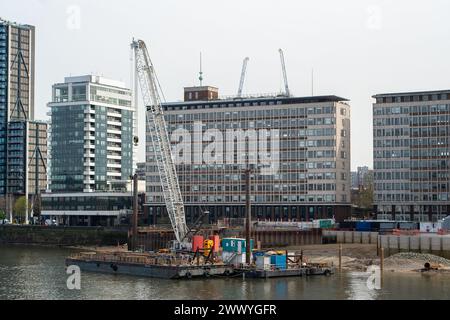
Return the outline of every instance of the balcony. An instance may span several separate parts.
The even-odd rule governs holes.
[[[117,146],[107,146],[107,150],[114,151],[120,151],[118,152],[122,151],[122,148]]]
[[[95,141],[95,135],[85,135],[84,137],[84,141],[85,140]]]
[[[113,164],[109,163],[108,162],[107,167],[112,168],[121,169],[122,165],[120,163],[118,164]]]

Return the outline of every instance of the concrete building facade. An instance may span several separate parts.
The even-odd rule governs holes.
[[[271,165],[277,162],[276,171],[271,174],[261,174],[261,163],[258,163],[252,177],[252,190],[253,214],[255,219],[308,221],[315,218],[330,218],[343,219],[350,216],[351,207],[350,144],[350,107],[345,99],[335,96],[297,98],[279,97],[262,97],[221,100],[217,98],[218,89],[210,87],[199,87],[197,94],[193,88],[186,88],[185,102],[164,104],[164,109],[174,149],[174,157],[179,158],[180,129],[193,134],[191,143],[193,154],[180,156],[186,161],[178,163],[177,170],[185,205],[188,224],[197,220],[202,209],[210,212],[209,222],[213,223],[224,218],[242,218],[245,214],[245,185],[242,172],[257,155],[249,145],[261,145],[261,131],[279,140],[279,144],[270,146],[272,154],[278,154],[277,158],[271,158]],[[163,197],[152,143],[147,127],[147,206],[154,223],[167,222]],[[196,162],[196,156],[208,150],[211,130],[225,134],[243,131],[246,135],[242,146],[238,138],[221,150],[215,150],[215,162],[204,158]],[[199,130],[204,139],[194,141]],[[204,100],[198,101],[197,97],[212,97]],[[223,158],[216,155],[220,152],[224,153]],[[257,132],[256,136],[250,135],[252,131]],[[244,163],[237,161],[244,158]]]
[[[375,102],[373,107],[374,121],[374,159],[375,209],[379,219],[390,219],[425,222],[435,222],[450,214],[450,90],[437,91],[384,94],[374,95]]]

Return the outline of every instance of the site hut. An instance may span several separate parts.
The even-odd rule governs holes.
[[[450,90],[436,91],[379,94],[372,97],[376,100],[373,106],[374,122],[374,174],[375,192],[374,196],[375,210],[379,219],[424,222],[437,222],[450,214]]]
[[[173,146],[173,156],[176,160],[180,186],[185,203],[187,222],[192,223],[197,220],[202,210],[210,211],[205,223],[213,223],[225,219],[241,219],[245,217],[245,196],[244,169],[250,165],[255,169],[252,179],[251,199],[254,219],[275,221],[280,220],[308,221],[321,218],[334,218],[341,221],[351,216],[350,192],[351,188],[350,163],[350,107],[346,99],[335,96],[305,97],[267,96],[262,95],[249,98],[220,98],[218,88],[207,86],[185,88],[185,102],[167,103],[163,105]],[[169,224],[150,133],[147,127],[146,166],[147,203],[151,224]]]

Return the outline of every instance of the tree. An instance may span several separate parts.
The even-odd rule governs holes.
[[[359,198],[358,205],[360,208],[369,209],[373,207],[373,202],[374,196],[373,189],[371,188],[366,188],[368,189],[361,190],[359,194]]]
[[[33,209],[33,216],[36,217],[40,217],[41,215],[41,197],[40,195],[36,195],[34,200]]]
[[[25,218],[26,210],[26,199],[24,196],[17,199],[14,205],[14,210],[13,210],[16,217],[17,217],[21,220]]]

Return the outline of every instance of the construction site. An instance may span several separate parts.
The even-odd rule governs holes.
[[[319,244],[322,240],[320,230],[320,224],[332,222],[323,220],[305,223],[304,230],[299,233],[298,229],[277,231],[274,226],[252,223],[251,178],[254,169],[248,165],[242,175],[245,179],[245,219],[239,221],[225,220],[213,227],[202,226],[203,217],[210,214],[206,209],[189,228],[186,220],[185,207],[181,191],[165,118],[158,80],[144,41],[133,41],[132,46],[135,57],[135,69],[148,117],[148,125],[154,150],[158,151],[155,155],[165,203],[165,207],[171,223],[171,229],[153,228],[138,228],[138,199],[137,192],[138,176],[134,175],[134,208],[132,226],[130,231],[128,248],[107,249],[94,252],[78,253],[66,259],[66,265],[77,265],[83,270],[97,272],[134,275],[172,279],[219,276],[226,277],[240,276],[254,278],[297,277],[313,275],[330,275],[334,273],[333,266],[321,263],[317,264],[308,263],[301,252],[278,251],[265,249],[277,244]],[[290,96],[287,80],[283,50],[280,51],[286,86],[286,95]],[[244,62],[238,97],[242,94],[242,89],[248,58]],[[139,138],[135,137],[135,143],[139,143]]]
[[[149,205],[153,226],[139,227],[138,174],[133,176],[133,216],[127,246],[79,252],[66,259],[66,265],[77,265],[85,271],[174,279],[225,277],[269,278],[332,275],[337,269],[364,270],[375,264],[384,268],[384,257],[390,266],[406,258],[395,254],[414,251],[418,254],[434,253],[443,257],[449,253],[448,220],[439,222],[439,226],[407,221],[350,221],[350,207],[346,205],[348,189],[345,184],[340,191],[332,184],[293,185],[293,190],[277,184],[286,183],[293,177],[300,184],[308,180],[330,180],[346,176],[348,170],[335,168],[334,174],[321,169],[332,169],[331,163],[320,162],[321,166],[314,167],[314,173],[306,175],[306,160],[299,160],[295,152],[291,161],[296,170],[292,170],[286,165],[283,172],[297,171],[284,181],[273,166],[280,159],[269,158],[267,163],[252,163],[251,149],[238,150],[227,170],[210,171],[202,166],[178,166],[172,147],[169,128],[187,124],[182,122],[169,123],[166,119],[184,117],[180,113],[190,109],[227,108],[241,107],[243,102],[243,88],[249,57],[244,60],[237,97],[220,100],[216,88],[202,86],[203,74],[200,70],[200,87],[185,88],[185,103],[163,104],[161,87],[144,41],[133,41],[131,46],[134,53],[135,81],[139,83],[147,117],[147,143],[151,142],[152,152],[146,156],[154,160],[147,175],[155,184],[146,189],[153,192]],[[329,124],[336,125],[341,132],[329,146],[340,145],[344,168],[350,167],[344,146],[350,144],[347,132],[349,109],[345,99],[333,96],[302,98],[292,98],[288,82],[283,50],[279,49],[285,87],[283,93],[272,96],[261,96],[245,100],[245,107],[255,107],[254,114],[265,105],[315,103],[322,104],[319,114],[340,114],[342,119],[321,118],[313,119],[297,110],[294,115],[303,119],[301,123],[324,125]],[[438,267],[429,256],[412,256],[410,266],[424,265],[424,270],[446,270],[446,261]],[[321,150],[304,153],[302,157],[337,157],[335,152]],[[264,177],[264,169],[272,169],[269,175],[279,175],[278,182]],[[228,201],[246,204],[230,208],[219,203]],[[211,177],[223,174],[224,178],[206,182],[198,177]],[[421,229],[427,232],[439,229],[435,236],[421,235]],[[279,207],[260,204],[277,201],[285,203]],[[325,130],[311,130],[310,134],[325,135]],[[162,224],[157,220],[167,215],[169,224]],[[326,140],[315,142],[320,149],[326,146]],[[307,146],[305,141],[295,141],[294,145]],[[290,112],[282,122],[289,126]],[[345,257],[343,245],[355,245],[347,249]],[[243,160],[239,166],[234,162],[236,158]],[[282,133],[286,139],[293,131]],[[245,111],[246,118],[250,116],[252,111]],[[137,145],[141,139],[134,137],[134,141]],[[190,117],[197,121],[201,117]],[[204,101],[214,101],[210,105]]]

